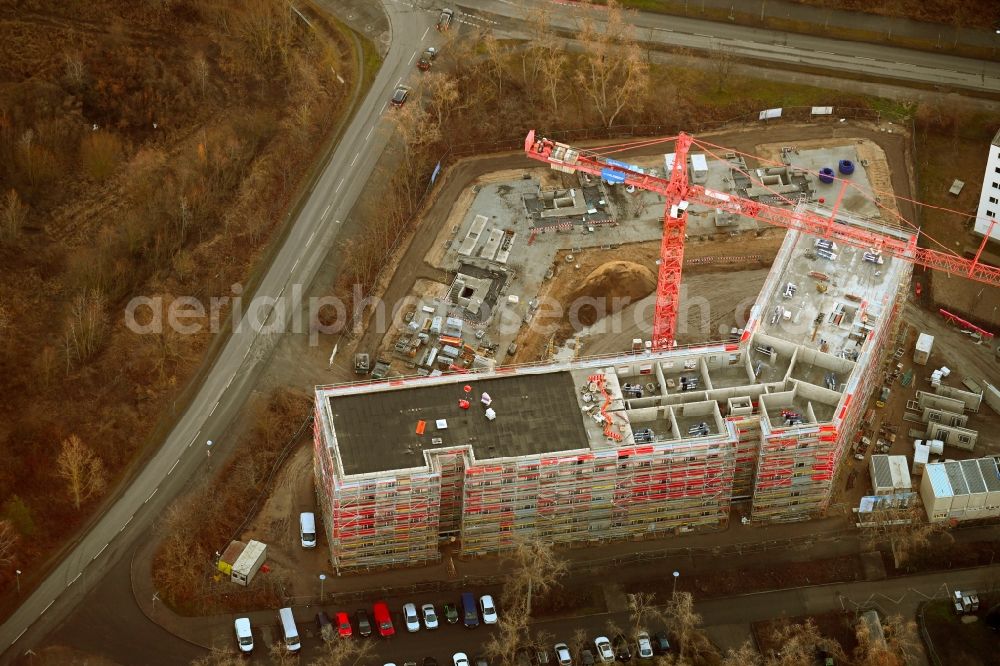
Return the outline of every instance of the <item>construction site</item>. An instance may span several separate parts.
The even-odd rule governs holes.
[[[829,510],[837,477],[865,455],[863,432],[875,428],[871,406],[899,377],[900,323],[913,265],[952,260],[931,255],[916,259],[917,232],[897,222],[894,210],[877,205],[870,180],[888,181],[884,166],[865,172],[878,148],[857,143],[830,148],[779,147],[772,168],[749,168],[741,155],[716,153],[709,143],[703,154],[667,153],[645,166],[585,154],[529,135],[525,152],[561,172],[560,178],[507,173],[469,193],[427,258],[440,266],[451,261],[452,283],[421,287],[389,337],[395,357],[381,356],[385,373],[397,362],[402,379],[317,387],[314,444],[315,481],[334,566],[344,570],[436,561],[441,542],[455,542],[461,555],[495,554],[528,537],[559,543],[600,542],[672,535],[726,527],[734,515],[747,526],[810,519]],[[597,358],[580,354],[570,338],[545,329],[549,341],[540,363],[508,365],[541,311],[546,281],[588,247],[607,252],[638,243],[655,240],[660,254],[658,279],[629,268],[616,274],[657,289],[652,335],[633,338],[619,353]],[[702,344],[677,345],[678,275],[664,268],[694,235],[726,233],[745,240],[759,235],[762,220],[785,228],[746,320],[721,326]],[[951,399],[939,389],[919,399],[929,408]],[[940,421],[927,412],[923,434],[937,435]],[[948,446],[967,447],[958,432]],[[888,453],[895,435],[875,452]]]

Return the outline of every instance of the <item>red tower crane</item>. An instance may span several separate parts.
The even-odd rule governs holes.
[[[675,157],[669,178],[662,178],[643,173],[628,165],[598,154],[544,138],[537,138],[534,129],[526,137],[524,147],[527,157],[550,164],[553,169],[568,173],[582,172],[605,180],[657,193],[666,198],[652,342],[654,349],[661,350],[674,345],[688,206],[693,203],[839,242],[869,251],[877,252],[931,269],[939,270],[995,286],[1000,286],[1000,268],[981,263],[980,257],[992,230],[991,226],[973,259],[967,259],[954,253],[918,247],[919,232],[916,228],[902,229],[866,222],[863,226],[851,224],[838,219],[836,213],[846,188],[845,182],[830,214],[824,215],[808,210],[787,208],[763,203],[691,183],[688,177],[687,158],[691,145],[699,143],[690,135],[682,133],[675,137],[650,141],[644,144],[675,142]]]

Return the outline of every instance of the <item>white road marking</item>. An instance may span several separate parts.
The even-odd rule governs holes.
[[[325,219],[329,213],[332,206],[332,204],[328,204],[328,205],[321,216],[321,220]]]
[[[384,102],[381,108],[379,114],[381,115],[385,110],[387,105],[388,104]]]
[[[219,401],[216,401],[213,406],[210,412],[210,416],[214,414],[217,409],[219,405]]]
[[[314,230],[307,241],[306,245],[307,249],[311,244],[316,234],[315,230]]]
[[[411,64],[412,64],[414,57],[415,59],[416,53],[415,51],[412,55],[411,53],[411,57],[409,60],[408,65]]]
[[[299,263],[300,258],[297,258],[295,261],[291,270],[291,273],[295,273],[294,272],[297,267]]]
[[[198,437],[200,433],[200,432],[196,434],[189,443],[188,446],[189,449],[190,447]]]
[[[339,219],[335,221],[337,225],[338,224],[341,224],[341,219],[340,221]]]
[[[360,154],[361,153],[357,153],[352,161],[350,165],[351,166],[353,167],[357,160]]]
[[[147,498],[144,502],[144,504],[149,502],[148,501],[158,492],[158,488],[156,488]]]
[[[92,561],[95,560],[105,551],[109,544],[106,543],[98,552],[98,553],[93,556]]]
[[[67,584],[67,587],[71,586],[74,583],[82,576],[82,572],[80,572],[76,577]]]
[[[134,513],[122,526],[118,532],[122,532],[132,520],[134,517]]]
[[[43,614],[53,605],[55,600],[53,600],[49,602],[49,603],[41,612],[39,615]]]
[[[179,457],[172,466],[168,472],[168,476],[172,473],[178,464],[179,462]]]
[[[374,129],[374,124],[370,129],[366,136],[365,141],[367,142],[370,138]]]
[[[394,87],[398,87],[401,85],[402,81],[402,77],[400,77],[397,81],[396,86]]]
[[[13,645],[25,634],[28,629],[28,627],[24,627],[26,628],[12,641],[11,645]]]
[[[421,41],[423,41],[426,37],[429,31],[429,26],[428,26],[423,34],[421,38]]]
[[[339,192],[344,182],[344,178],[341,178],[340,183],[339,181],[338,185],[335,190],[335,193]]]

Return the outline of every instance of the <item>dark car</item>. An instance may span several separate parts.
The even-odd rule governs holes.
[[[669,653],[672,650],[666,632],[659,632],[654,635],[652,641],[654,653],[661,655]]]
[[[431,63],[429,59],[423,56],[417,61],[417,68],[422,71],[426,71],[430,69]]]
[[[454,17],[454,10],[446,8],[441,11],[438,21],[436,26],[438,30],[446,30],[450,27]]]
[[[422,663],[422,666],[438,666],[438,663],[435,658],[431,657],[425,657]]]
[[[459,614],[456,605],[450,602],[446,602],[443,606],[445,617],[448,624],[457,624],[459,620]]]
[[[612,641],[616,659],[624,663],[631,661],[632,655],[631,649],[628,641],[623,634],[617,634]]]
[[[490,662],[486,657],[482,655],[477,655],[473,660],[473,666],[490,666]]]
[[[589,649],[584,649],[580,651],[579,658],[581,666],[594,666],[596,662],[594,655]]]
[[[369,637],[372,633],[372,626],[367,611],[364,609],[360,609],[356,611],[355,617],[358,630],[358,634],[363,637]]]
[[[333,640],[334,636],[334,629],[329,615],[324,611],[319,611],[315,617],[316,627],[318,632],[324,641],[329,642]]]
[[[391,100],[391,105],[394,107],[402,107],[408,99],[410,88],[406,86],[400,85],[395,90]]]
[[[515,651],[514,666],[532,666],[532,652],[529,648],[521,647]]]

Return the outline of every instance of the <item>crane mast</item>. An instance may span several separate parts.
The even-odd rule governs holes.
[[[918,231],[867,221],[850,222],[837,216],[837,205],[830,211],[802,206],[791,209],[767,204],[691,183],[688,177],[687,157],[695,138],[685,133],[663,140],[675,142],[675,157],[668,179],[636,171],[623,163],[544,138],[537,138],[533,129],[525,139],[524,149],[528,157],[549,164],[552,169],[568,173],[582,172],[602,179],[606,182],[633,186],[663,196],[666,200],[654,315],[652,344],[655,350],[667,349],[675,344],[679,294],[683,265],[685,234],[689,205],[696,204],[750,218],[773,225],[828,239],[867,251],[876,252],[934,270],[939,270],[994,286],[1000,286],[1000,268],[979,262],[989,234],[985,236],[974,258],[969,259],[953,253],[918,247]]]

